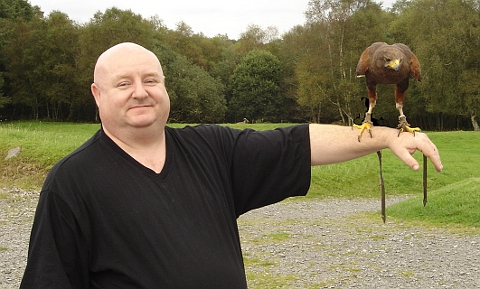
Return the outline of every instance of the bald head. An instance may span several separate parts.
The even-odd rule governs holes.
[[[133,43],[121,43],[110,48],[100,55],[95,66],[94,77],[94,82],[91,86],[91,91],[97,104],[104,131],[113,139],[136,142],[140,139],[145,140],[160,136],[152,132],[163,132],[170,110],[170,100],[165,85],[163,72],[159,61],[155,54],[141,46]],[[142,134],[148,130],[148,134]]]
[[[147,61],[151,61],[151,64],[157,66],[160,75],[163,79],[163,70],[157,56],[152,52],[137,44],[129,42],[125,42],[116,45],[110,48],[101,54],[97,60],[94,71],[94,84],[100,85],[106,80],[107,76],[113,74],[118,67],[119,59],[125,65],[132,65],[138,63],[140,59]]]

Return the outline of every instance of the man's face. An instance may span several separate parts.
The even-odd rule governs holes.
[[[103,125],[110,130],[128,127],[146,127],[156,123],[165,124],[167,120],[170,108],[170,101],[165,87],[164,76],[159,62],[155,55],[141,47],[130,44],[115,47],[100,57],[95,70],[95,81],[91,88],[95,98]]]

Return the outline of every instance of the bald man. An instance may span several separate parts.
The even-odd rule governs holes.
[[[307,124],[269,131],[237,130],[215,125],[204,125],[174,129],[166,126],[170,105],[162,68],[155,54],[134,43],[121,43],[109,49],[98,58],[91,90],[99,110],[102,127],[92,138],[53,167],[43,185],[32,229],[28,260],[21,288],[188,288],[243,289],[247,288],[236,218],[247,211],[274,203],[289,197],[305,195],[310,187],[310,166],[345,161],[387,148],[414,170],[420,169],[418,163],[411,155],[418,149],[428,156],[438,171],[443,169],[437,149],[424,133],[397,135],[397,129],[378,127],[372,129],[375,137],[357,141],[356,132],[347,127]]]

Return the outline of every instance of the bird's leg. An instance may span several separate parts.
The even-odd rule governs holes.
[[[358,125],[354,124],[353,126],[360,129],[360,131],[358,135],[358,141],[360,142],[361,137],[364,131],[366,130],[369,132],[370,136],[371,137],[372,137],[371,128],[372,124],[371,117],[371,113],[367,112],[364,120],[362,123],[362,125]]]
[[[403,104],[397,102],[396,105],[396,107],[399,112],[399,123],[397,127],[398,130],[399,128],[399,134],[398,134],[399,136],[401,132],[408,132],[413,133],[421,131],[421,129],[417,127],[413,128],[409,126],[411,125],[406,121],[406,117],[403,112]]]
[[[362,125],[356,125],[354,124],[353,126],[360,129],[360,131],[358,135],[358,141],[360,142],[361,137],[364,131],[366,130],[369,132],[370,136],[371,137],[372,137],[371,128],[373,125],[372,121],[371,120],[371,116],[376,102],[374,101],[370,101],[369,106],[369,108],[365,115],[364,122],[363,120]]]

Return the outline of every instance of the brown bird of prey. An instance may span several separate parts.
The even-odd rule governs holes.
[[[409,82],[411,76],[421,82],[422,78],[420,71],[420,63],[415,55],[405,44],[397,43],[390,45],[384,42],[375,42],[366,49],[363,52],[357,65],[357,77],[365,76],[365,80],[367,85],[369,106],[362,125],[353,125],[361,130],[358,135],[358,142],[366,129],[372,136],[370,129],[372,126],[372,113],[377,101],[377,84],[395,84],[395,99],[396,107],[400,113],[398,127],[399,133],[406,131],[414,133],[421,130],[417,127],[411,128],[403,111],[403,103]],[[384,223],[386,219],[385,208],[385,186],[383,181],[382,164],[382,154],[379,150],[377,153],[380,164],[380,184],[382,196],[382,217]],[[423,160],[424,164],[423,179],[423,195],[424,193],[423,205],[427,204],[427,188],[426,181],[427,177],[426,164],[426,158],[424,155]]]
[[[406,117],[403,112],[403,104],[406,92],[409,86],[409,78],[412,76],[421,82],[421,74],[420,63],[415,55],[405,44],[397,43],[390,45],[384,42],[374,42],[361,54],[356,70],[357,77],[365,77],[368,93],[369,107],[362,125],[354,127],[361,128],[358,137],[359,142],[364,131],[367,130],[371,134],[370,129],[372,125],[371,116],[377,100],[376,84],[395,84],[395,97],[396,107],[400,114],[398,127],[399,133],[405,131],[411,132],[420,131],[420,128],[411,128],[407,122]]]

